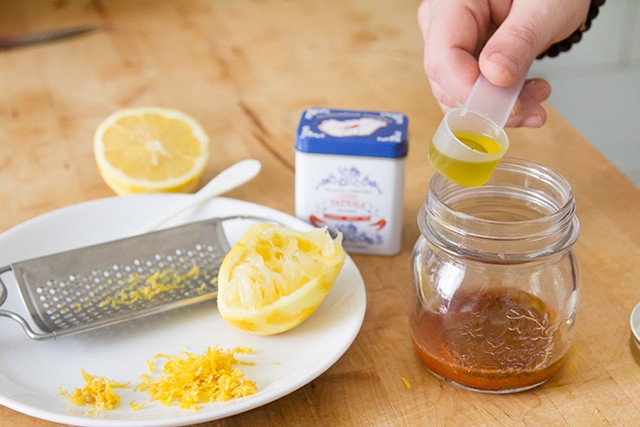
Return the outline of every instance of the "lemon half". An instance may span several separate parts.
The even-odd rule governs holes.
[[[261,335],[272,335],[292,329],[312,314],[326,297],[336,281],[346,258],[340,235],[334,240],[324,228],[304,232],[277,225],[264,223],[251,227],[240,241],[231,249],[222,262],[218,277],[218,290],[217,305],[222,318],[233,327],[244,331]]]
[[[209,138],[198,122],[190,116],[178,110],[155,107],[140,107],[118,111],[106,118],[98,127],[94,136],[94,149],[97,166],[104,180],[119,195],[153,192],[188,192],[193,190],[204,171],[209,157]]]

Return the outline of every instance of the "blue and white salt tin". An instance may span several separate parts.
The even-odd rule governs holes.
[[[408,119],[403,113],[315,108],[309,108],[303,112],[297,131],[295,169],[295,206],[296,216],[317,226],[327,226],[341,232],[343,236],[343,245],[348,252],[381,255],[393,255],[400,252],[402,233],[403,193],[406,157],[408,149]]]

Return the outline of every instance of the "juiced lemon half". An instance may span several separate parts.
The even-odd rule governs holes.
[[[252,226],[224,258],[219,272],[217,305],[222,318],[235,328],[248,332],[263,335],[272,335],[292,329],[312,314],[326,297],[333,286],[346,259],[341,236],[333,239],[325,229],[314,229],[310,231],[297,231],[286,227],[266,223]]]
[[[98,127],[94,136],[94,153],[99,170],[105,182],[119,195],[154,192],[189,192],[195,187],[205,168],[209,155],[209,138],[197,121],[190,116],[178,110],[154,107],[141,107],[118,111],[105,119]]]

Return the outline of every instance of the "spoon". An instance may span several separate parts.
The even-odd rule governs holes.
[[[233,189],[247,182],[255,177],[261,171],[261,164],[258,160],[252,159],[245,159],[231,166],[220,173],[195,194],[189,198],[187,202],[170,211],[155,221],[138,230],[135,234],[142,234],[153,230],[170,219],[190,208],[204,202]]]

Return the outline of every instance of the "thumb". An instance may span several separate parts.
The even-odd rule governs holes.
[[[565,26],[566,22],[558,22],[558,11],[551,10],[550,2],[526,0],[522,1],[514,0],[506,18],[487,42],[479,57],[479,64],[481,72],[491,82],[500,86],[508,86],[513,84],[527,73],[537,55],[545,49],[561,26]]]

